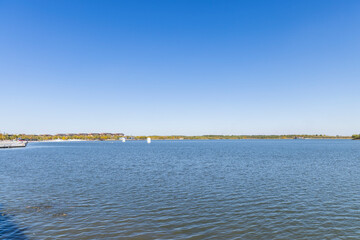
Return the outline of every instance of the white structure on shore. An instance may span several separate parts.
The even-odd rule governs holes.
[[[151,138],[149,137],[147,137],[147,143],[151,143]]]
[[[22,141],[17,140],[13,141],[0,141],[0,148],[13,148],[22,147],[26,147],[26,146],[28,142],[26,141]]]

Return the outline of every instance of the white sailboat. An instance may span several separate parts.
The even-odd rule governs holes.
[[[147,142],[148,144],[151,143],[151,138],[149,137],[147,137]]]

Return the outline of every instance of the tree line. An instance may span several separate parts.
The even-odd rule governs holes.
[[[288,135],[212,135],[190,136],[181,135],[161,136],[157,135],[145,136],[124,136],[124,134],[114,133],[105,133],[101,134],[63,134],[49,135],[45,134],[41,135],[17,134],[0,134],[0,140],[12,140],[21,139],[31,141],[39,141],[64,140],[81,140],[92,141],[97,140],[101,141],[114,140],[119,140],[123,137],[125,137],[129,140],[146,140],[147,137],[150,137],[154,140],[218,140],[227,139],[231,140],[244,139],[352,139],[360,139],[360,135],[353,135],[352,137],[346,136],[330,136],[322,134],[310,135],[305,134],[301,135],[292,134]]]
[[[352,134],[352,139],[356,140],[360,140],[360,134],[354,134],[353,136]]]

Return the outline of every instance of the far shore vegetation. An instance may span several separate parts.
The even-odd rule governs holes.
[[[213,135],[191,136],[174,135],[172,136],[160,136],[156,135],[150,136],[128,136],[121,133],[72,133],[68,134],[57,134],[53,135],[45,134],[38,135],[20,134],[0,134],[0,140],[12,140],[21,139],[29,141],[42,141],[65,140],[79,140],[92,141],[99,140],[97,141],[120,140],[123,136],[128,140],[144,140],[148,137],[150,137],[154,140],[216,140],[227,139],[231,140],[244,139],[360,139],[360,135],[346,136],[330,136],[322,134],[310,135],[245,135]]]
[[[355,140],[360,140],[360,134],[354,134],[353,136],[352,134],[352,139]]]

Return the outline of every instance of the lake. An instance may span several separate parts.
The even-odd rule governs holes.
[[[29,143],[28,147],[20,149],[0,149],[0,239],[267,239],[360,239],[360,141],[342,140],[247,140],[185,141],[153,141],[149,145],[145,141],[111,142],[79,142]]]

